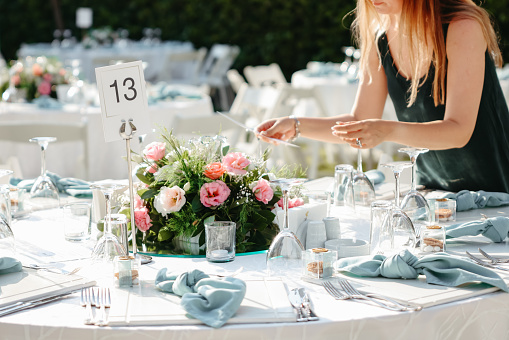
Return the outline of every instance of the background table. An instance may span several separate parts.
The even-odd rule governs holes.
[[[36,339],[121,339],[125,340],[162,339],[328,339],[337,338],[370,339],[507,339],[509,332],[509,294],[498,292],[427,308],[415,313],[398,313],[356,302],[333,300],[321,286],[302,281],[297,276],[284,278],[288,288],[305,286],[310,294],[320,321],[303,323],[288,323],[227,325],[220,329],[214,329],[204,326],[103,327],[82,325],[84,309],[79,306],[79,293],[61,301],[0,318],[1,340]],[[60,264],[68,270],[84,264],[83,273],[92,270],[84,260],[71,260],[84,257],[93,245],[91,241],[84,244],[69,243],[63,240],[63,220],[55,210],[35,213],[30,218],[14,222],[13,230],[17,238],[28,244],[32,243],[43,249],[51,249],[52,254],[38,260],[48,262],[53,258],[67,261]],[[201,258],[155,257],[153,263],[142,266],[141,279],[152,280],[160,268],[169,268],[176,271],[197,268],[208,273],[232,273],[243,266],[243,270],[237,277],[242,279],[259,278],[265,275],[265,254],[237,256],[233,262],[225,264],[212,264]],[[467,249],[474,252],[480,246],[492,254],[508,254],[509,243],[493,244],[482,236],[461,238],[448,243],[448,252],[460,255]],[[478,219],[481,212],[489,216],[509,216],[509,207],[469,211],[458,214],[458,222]],[[342,223],[343,236],[364,238],[367,233],[366,214],[361,214],[361,223]],[[31,252],[38,253],[36,248]]]
[[[125,160],[121,158],[126,155],[125,142],[121,140],[108,143],[104,141],[100,110],[99,107],[80,108],[72,105],[67,105],[60,109],[55,110],[38,108],[32,104],[20,104],[0,103],[0,122],[24,121],[29,122],[53,122],[58,123],[87,121],[87,137],[89,166],[88,167],[88,180],[115,179],[122,179],[127,177],[127,166]],[[204,95],[201,99],[168,101],[149,106],[149,118],[155,130],[148,132],[143,145],[158,139],[159,134],[157,126],[165,127],[170,130],[173,117],[177,114],[191,115],[196,114],[210,114],[214,112],[210,96]],[[77,167],[82,166],[74,161],[74,154],[83,152],[83,147],[78,143],[61,143],[57,142],[50,144],[46,153],[47,170],[58,174],[63,177],[78,177],[81,172]],[[20,162],[24,178],[34,178],[40,174],[40,149],[34,144],[15,144],[11,142],[4,141],[0,140],[0,159],[4,160],[10,156],[17,156]],[[139,132],[130,147],[136,152],[142,152],[142,146],[138,141]]]

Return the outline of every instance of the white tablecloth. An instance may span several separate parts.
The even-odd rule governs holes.
[[[91,82],[95,82],[95,67],[102,66],[106,66],[107,64],[98,65],[95,61],[102,60],[125,60],[123,61],[141,60],[147,63],[147,67],[145,70],[145,79],[149,81],[157,80],[157,76],[165,65],[166,58],[173,53],[182,52],[188,52],[194,49],[193,44],[189,42],[179,42],[169,41],[156,45],[146,46],[138,42],[133,42],[129,45],[124,47],[101,47],[86,49],[79,44],[73,47],[67,48],[55,48],[46,43],[22,45],[17,55],[22,58],[29,56],[41,56],[56,57],[63,62],[74,60],[79,60],[83,78]]]
[[[320,320],[315,322],[230,325],[217,329],[197,325],[137,327],[100,327],[83,325],[84,309],[79,306],[79,293],[67,299],[0,318],[1,340],[92,339],[120,339],[124,340],[163,339],[336,339],[507,339],[509,335],[509,294],[498,292],[431,307],[412,313],[398,313],[357,302],[333,300],[320,286],[302,281],[297,277],[285,277],[285,282],[289,288],[304,286],[309,292]],[[79,244],[68,243],[63,240],[62,219],[55,211],[37,212],[28,219],[16,221],[12,227],[17,239],[36,244],[41,248],[50,249],[56,254],[53,258],[66,259],[79,258],[88,252],[93,243]],[[244,256],[237,256],[233,262],[225,264],[212,264],[201,258],[155,257],[153,263],[142,267],[141,279],[152,280],[159,269],[166,267],[176,271],[197,268],[208,273],[231,273],[243,266],[243,270],[237,277],[242,279],[259,278],[265,274],[265,254]],[[448,253],[463,254],[465,249],[476,252],[479,246],[494,254],[508,254],[509,243],[493,244],[481,236],[459,238],[448,245]],[[469,211],[458,214],[458,222],[478,219],[481,212],[489,216],[509,216],[509,207]],[[342,224],[343,236],[364,238],[367,233],[366,223],[354,224]],[[83,272],[87,271],[86,262],[80,261],[63,262],[64,268],[71,269],[85,264]],[[51,257],[38,259],[47,262],[51,261]],[[367,219],[369,214],[361,214],[361,219]]]
[[[88,125],[88,143],[89,163],[88,180],[115,179],[127,178],[127,163],[121,158],[126,156],[125,142],[121,140],[107,143],[104,140],[100,110],[98,107],[91,107],[81,111],[76,106],[66,106],[59,110],[52,110],[40,109],[31,104],[18,104],[0,103],[0,121],[20,121],[51,122],[55,123],[64,122],[78,122],[85,118]],[[158,139],[158,133],[157,126],[163,126],[171,130],[171,123],[175,114],[210,114],[214,113],[211,98],[205,95],[201,99],[193,100],[178,100],[163,102],[149,106],[149,118],[156,131],[148,133],[143,145]],[[82,146],[78,143],[65,143],[61,144],[57,142],[50,144],[46,152],[47,170],[58,174],[63,177],[76,177],[80,172],[75,161],[75,154],[83,152]],[[4,160],[10,156],[17,156],[20,162],[24,178],[34,178],[40,174],[40,149],[34,144],[18,144],[2,141],[0,136],[0,160]],[[137,133],[131,144],[132,151],[141,152],[141,147],[136,138],[141,134]]]

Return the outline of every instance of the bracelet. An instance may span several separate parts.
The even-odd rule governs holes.
[[[295,121],[295,131],[294,135],[290,140],[289,138],[288,142],[292,142],[299,138],[301,133],[300,132],[300,122],[296,116],[292,115],[291,115],[287,118],[292,119]]]

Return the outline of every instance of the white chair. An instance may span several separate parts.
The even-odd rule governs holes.
[[[226,74],[228,81],[229,81],[232,88],[235,93],[238,93],[242,85],[247,83],[243,76],[235,69],[229,69]]]
[[[29,142],[29,138],[45,136],[58,138],[56,143],[79,142],[83,145],[82,153],[71,155],[61,155],[67,158],[74,156],[76,157],[76,166],[75,177],[86,179],[88,178],[88,173],[89,159],[88,150],[87,121],[84,119],[79,122],[56,123],[19,121],[20,122],[0,122],[0,141],[5,141],[17,143],[27,143],[34,144]]]
[[[226,77],[226,73],[232,65],[240,52],[240,48],[237,46],[233,46],[221,44],[214,44],[210,50],[206,58],[200,71],[200,82],[208,85],[213,89],[217,89],[219,94],[220,108],[223,110],[228,110],[230,101],[229,101],[227,88],[229,84]]]
[[[200,70],[203,64],[204,59],[207,53],[207,48],[203,47],[197,50],[191,51],[174,52],[168,55],[164,63],[163,69],[157,78],[160,81],[165,81],[169,83],[174,83],[198,85],[200,81]]]
[[[261,86],[277,86],[280,84],[287,84],[287,81],[279,65],[275,63],[269,65],[251,66],[246,66],[244,69],[244,75],[250,85],[258,87]]]

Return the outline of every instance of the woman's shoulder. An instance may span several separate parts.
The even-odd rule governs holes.
[[[448,50],[451,48],[457,48],[462,49],[467,47],[474,48],[480,48],[485,51],[487,45],[481,24],[477,20],[469,18],[463,18],[459,19],[455,19],[449,23],[447,31],[447,41],[446,45]]]

